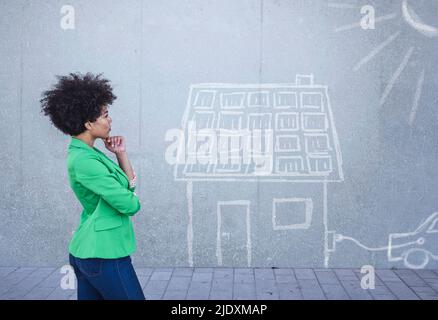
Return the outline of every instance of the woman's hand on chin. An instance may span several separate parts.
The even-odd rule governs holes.
[[[104,139],[102,139],[104,142],[106,149],[116,154],[126,152],[126,148],[124,138],[123,136],[111,136],[113,137],[108,137]]]

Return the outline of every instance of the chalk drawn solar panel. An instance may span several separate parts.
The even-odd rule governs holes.
[[[313,84],[313,76],[305,76],[297,75],[295,83],[281,83],[231,84],[217,83],[195,84],[191,86],[185,112],[181,123],[186,139],[190,141],[190,132],[193,127],[197,130],[210,130],[217,137],[211,140],[214,145],[215,141],[219,147],[211,149],[214,154],[207,165],[203,162],[198,165],[175,164],[175,178],[179,180],[217,180],[234,178],[243,180],[294,181],[306,182],[315,181],[339,181],[343,179],[341,152],[330,105],[326,86]],[[206,150],[206,145],[196,144],[195,151],[187,147],[185,151],[187,157],[189,153],[193,153],[196,160],[199,149]],[[224,160],[240,157],[240,167]],[[260,169],[264,164],[266,168],[272,167],[272,171],[261,174]],[[213,160],[220,158],[225,161],[220,165]],[[254,157],[260,157],[258,164]],[[223,143],[229,144],[224,150]],[[233,137],[224,139],[227,134]],[[201,152],[201,157],[206,155]],[[194,125],[189,123],[195,121]]]

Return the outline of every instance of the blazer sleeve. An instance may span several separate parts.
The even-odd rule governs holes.
[[[124,187],[116,178],[115,173],[111,173],[105,165],[100,160],[96,155],[90,154],[86,154],[79,157],[75,160],[74,171],[75,169],[76,180],[86,188],[99,195],[110,205],[121,213],[131,216],[138,212],[140,209],[140,203],[136,194],[132,191]]]
[[[129,182],[129,188],[131,191],[135,191],[136,185],[136,174],[134,170],[133,171],[133,177]]]

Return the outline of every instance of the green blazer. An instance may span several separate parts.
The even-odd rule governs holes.
[[[83,207],[78,228],[77,228],[69,245],[69,252],[74,256],[80,258],[118,258],[130,255],[136,250],[136,244],[134,232],[130,217],[140,210],[140,202],[134,191],[135,187],[129,187],[129,179],[120,167],[97,148],[91,147],[80,139],[72,137],[68,150],[67,166],[70,185]]]

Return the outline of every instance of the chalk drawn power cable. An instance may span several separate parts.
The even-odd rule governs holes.
[[[357,240],[351,237],[345,236],[344,236],[340,234],[336,235],[336,241],[339,242],[344,240],[348,240],[353,242],[366,250],[371,251],[382,251],[387,250],[391,247],[390,246],[378,247],[374,247],[374,248],[366,246]],[[392,244],[391,249],[398,248],[409,246],[415,244],[420,244],[424,243],[424,238],[419,238],[418,240],[397,245],[393,245]]]

